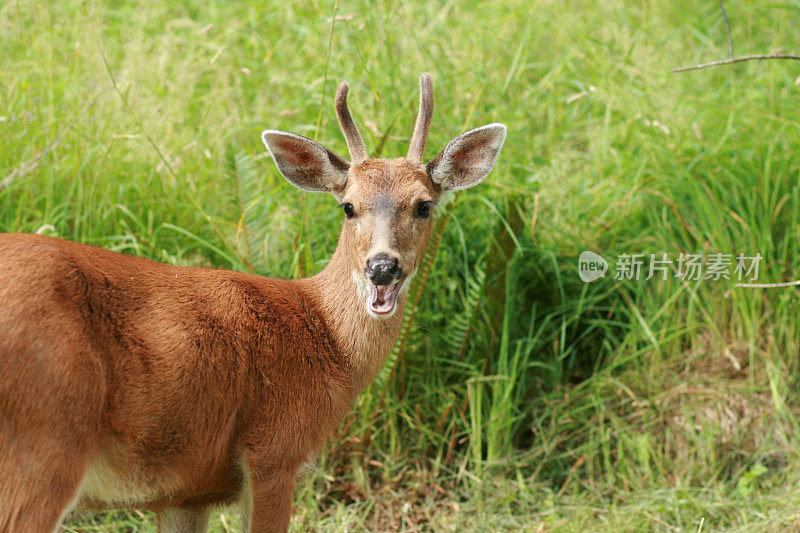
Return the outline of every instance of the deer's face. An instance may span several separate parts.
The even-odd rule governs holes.
[[[374,316],[390,316],[395,310],[398,296],[408,290],[411,280],[416,272],[433,228],[433,212],[439,197],[439,189],[433,184],[424,166],[413,164],[403,157],[392,160],[368,160],[351,168],[341,198],[340,206],[344,212],[344,222],[341,237],[341,248],[347,255],[354,281],[365,301],[367,311]]]
[[[438,156],[426,164],[422,162],[432,111],[432,82],[429,75],[423,74],[420,80],[420,111],[407,156],[391,160],[368,159],[366,150],[346,104],[348,84],[341,84],[336,96],[336,109],[353,161],[348,162],[316,142],[294,134],[273,130],[266,130],[261,137],[284,177],[299,188],[314,191],[328,191],[339,201],[345,215],[338,251],[346,256],[351,269],[352,279],[364,300],[367,312],[374,317],[389,317],[396,311],[398,297],[408,290],[411,279],[416,272],[433,228],[433,210],[442,192],[470,187],[483,180],[492,168],[506,137],[506,126],[495,123],[471,130],[451,140]]]

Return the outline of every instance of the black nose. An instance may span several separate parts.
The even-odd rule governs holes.
[[[367,260],[366,266],[364,272],[366,277],[371,280],[374,285],[390,285],[401,276],[402,270],[399,266],[398,259],[390,256],[386,253],[380,253]]]

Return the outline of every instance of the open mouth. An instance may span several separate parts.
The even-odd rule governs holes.
[[[395,310],[397,299],[403,280],[401,279],[390,285],[375,285],[371,283],[371,292],[368,304],[369,311],[378,315],[386,315],[391,313]]]

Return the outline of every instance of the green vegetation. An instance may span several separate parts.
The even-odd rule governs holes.
[[[0,182],[0,231],[37,231],[181,265],[211,265],[291,278],[321,269],[335,246],[341,215],[328,195],[301,194],[281,178],[258,139],[263,128],[283,129],[317,139],[342,155],[347,152],[331,105],[340,80],[351,82],[351,105],[372,155],[404,155],[416,111],[418,75],[429,70],[435,78],[436,104],[428,156],[467,128],[498,120],[509,125],[509,138],[495,170],[484,185],[456,196],[439,214],[437,235],[419,282],[425,293],[409,310],[409,325],[377,382],[361,396],[314,473],[297,489],[294,530],[332,530],[785,530],[800,525],[800,397],[800,306],[795,288],[743,289],[731,281],[615,280],[613,275],[587,285],[579,280],[576,260],[583,249],[595,250],[612,262],[620,254],[761,253],[760,283],[800,279],[800,63],[788,61],[756,62],[673,75],[669,68],[728,56],[725,30],[716,2],[605,1],[381,2],[129,2],[11,0],[0,5]],[[737,54],[792,49],[800,40],[800,1],[727,4]],[[121,512],[71,517],[66,531],[153,531],[153,515]],[[237,531],[234,512],[214,515],[214,531]]]

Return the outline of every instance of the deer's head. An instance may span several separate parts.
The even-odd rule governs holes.
[[[471,130],[451,140],[436,157],[425,164],[423,159],[433,108],[433,89],[431,76],[425,72],[420,79],[420,107],[407,156],[389,160],[369,158],[362,139],[347,106],[348,84],[343,82],[338,88],[335,100],[337,115],[349,149],[351,161],[347,161],[316,142],[298,135],[274,130],[263,131],[262,138],[282,175],[291,183],[306,191],[328,191],[339,201],[345,217],[338,248],[347,258],[354,282],[364,299],[367,312],[374,317],[390,317],[396,309],[398,295],[406,291],[417,269],[432,231],[434,208],[444,192],[468,188],[481,182],[492,169],[506,136],[506,126],[494,123]]]

